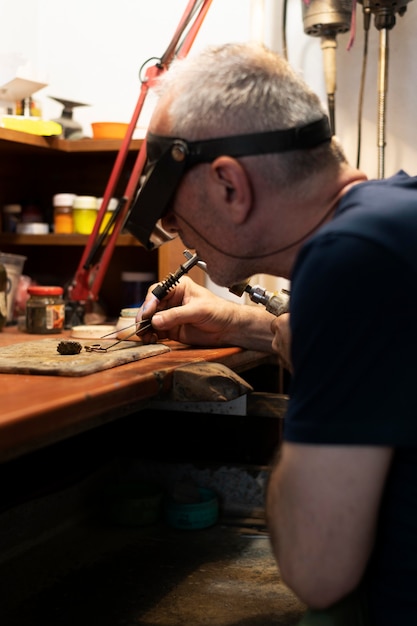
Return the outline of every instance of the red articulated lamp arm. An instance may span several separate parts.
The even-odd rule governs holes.
[[[127,157],[132,137],[149,90],[160,75],[167,70],[174,58],[182,58],[187,55],[204,20],[212,0],[190,0],[171,41],[163,55],[154,66],[150,66],[145,73],[145,77],[142,81],[138,101],[113,167],[103,195],[103,200],[92,232],[89,237],[73,280],[68,290],[68,299],[74,302],[96,301],[110,262],[118,237],[126,219],[146,161],[146,140],[143,141],[123,196],[120,200],[117,208],[103,233],[99,233],[101,224],[111,198],[113,197]],[[114,230],[109,235],[112,225]]]

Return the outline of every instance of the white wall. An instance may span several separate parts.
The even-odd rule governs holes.
[[[414,175],[417,171],[417,129],[415,121],[415,115],[417,104],[417,92],[414,81],[417,56],[416,34],[417,24],[417,3],[411,2],[405,15],[396,19],[396,25],[389,33],[389,55],[386,123],[385,176],[389,176],[401,168]],[[337,126],[340,130],[340,135],[351,159],[355,162],[356,156],[356,123],[360,70],[362,60],[363,32],[361,28],[354,47],[350,52],[346,52],[345,47],[347,40],[339,48],[339,75],[338,100],[339,104]],[[363,120],[363,134],[364,144],[362,153],[361,166],[370,177],[377,176],[377,128],[378,112],[377,107],[379,38],[380,34],[372,23],[369,40],[369,52]],[[358,16],[358,23],[362,25],[362,16]]]
[[[117,4],[98,0],[72,0],[68,3],[51,0],[21,0],[13,3],[0,0],[0,84],[9,79],[10,70],[17,67],[19,75],[49,84],[34,96],[41,102],[44,119],[60,116],[61,105],[49,99],[48,95],[86,103],[92,106],[75,109],[75,117],[82,124],[86,136],[91,134],[90,121],[129,121],[140,91],[139,70],[143,62],[150,57],[162,54],[169,42],[187,4],[187,0],[118,0]],[[389,34],[390,51],[386,126],[385,175],[389,175],[401,167],[413,173],[416,168],[417,128],[414,119],[417,101],[413,70],[417,61],[417,47],[414,42],[417,25],[417,5],[411,1],[404,17],[397,17],[397,24]],[[262,39],[277,51],[282,51],[282,2],[278,0],[214,0],[191,53],[208,44],[231,40]],[[357,5],[357,39],[351,52],[346,51],[348,35],[339,35],[337,52],[336,131],[341,138],[352,162],[356,162],[358,93],[362,59],[363,37],[361,5]],[[289,59],[325,101],[319,39],[304,35],[301,14],[301,0],[289,0],[286,32]],[[372,23],[371,29],[363,123],[362,167],[370,177],[377,176],[377,80],[379,33]],[[139,123],[145,127],[153,104],[148,101]]]
[[[149,57],[159,56],[165,51],[188,3],[186,0],[119,0],[115,2],[104,2],[100,0],[72,0],[66,3],[55,0],[22,0],[16,4],[1,0],[2,6],[0,18],[0,54],[19,54],[25,62],[18,69],[21,76],[48,83],[47,87],[36,93],[35,98],[41,102],[44,119],[59,117],[62,107],[47,97],[48,95],[92,105],[75,109],[74,116],[82,125],[86,135],[91,135],[90,121],[130,121],[140,90],[139,69]],[[225,3],[214,0],[193,48],[230,39],[239,40],[248,39],[250,0],[229,0]],[[148,103],[139,121],[145,127],[151,107]]]
[[[72,0],[66,3],[55,0],[22,0],[13,3],[0,0],[0,84],[10,79],[10,69],[18,67],[19,75],[49,84],[34,96],[41,103],[44,119],[52,119],[60,115],[61,106],[49,99],[48,95],[86,103],[92,106],[75,109],[75,118],[82,124],[86,136],[91,134],[90,123],[94,121],[130,121],[140,90],[138,74],[142,63],[150,57],[161,55],[167,46],[187,4],[187,0],[119,0],[111,3],[100,0]],[[417,47],[414,42],[417,23],[417,4],[411,1],[404,17],[397,17],[397,24],[389,34],[390,50],[386,129],[385,172],[386,177],[401,168],[412,174],[417,171],[417,126],[414,119],[417,106],[417,90],[414,83],[414,68],[417,64]],[[278,0],[214,0],[191,53],[208,44],[233,40],[262,39],[276,50],[282,52],[282,2]],[[361,5],[358,5],[356,41],[351,52],[345,51],[349,35],[339,36],[337,54],[336,129],[352,163],[356,163],[358,94],[362,59],[363,37]],[[287,39],[289,59],[325,101],[320,40],[304,35],[301,14],[301,0],[288,0]],[[377,79],[379,36],[372,19],[363,121],[361,166],[369,177],[377,177]],[[153,104],[150,98],[138,123],[145,127]]]
[[[417,92],[414,81],[417,58],[416,32],[417,28],[417,4],[411,1],[403,18],[396,15],[396,25],[388,34],[389,50],[385,130],[386,134],[385,159],[385,178],[401,168],[412,174],[417,173],[417,127],[415,123],[415,113],[417,106]],[[349,33],[337,36],[336,134],[340,137],[352,165],[357,163],[357,129],[359,94],[364,38],[362,8],[358,3],[356,15],[357,21],[356,35],[353,47],[347,52]],[[377,125],[378,121],[378,62],[380,50],[380,32],[376,29],[372,18],[370,31],[362,127],[361,167],[369,177],[378,177]],[[319,38],[304,35],[301,12],[301,0],[289,0],[287,37],[289,59],[325,101],[325,93],[322,68],[322,59]]]

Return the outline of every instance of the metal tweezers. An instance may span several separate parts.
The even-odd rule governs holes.
[[[128,329],[134,326],[135,330],[126,337],[122,339],[120,339],[106,347],[101,346],[101,344],[93,344],[88,346],[84,346],[84,349],[88,352],[107,352],[111,348],[112,348],[120,343],[125,341],[132,337],[152,328],[152,324],[150,319],[145,319],[140,322],[132,324],[128,326],[117,331],[113,331],[110,333],[101,337],[103,339],[108,336],[117,333],[123,332]]]

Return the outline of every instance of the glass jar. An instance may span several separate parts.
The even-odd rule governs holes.
[[[7,204],[3,206],[3,226],[2,228],[3,232],[11,232],[15,233],[17,224],[21,222],[22,206],[19,204]]]
[[[97,215],[97,198],[93,196],[77,196],[74,201],[73,206],[73,216],[74,232],[78,234],[88,235],[91,234],[95,224]]]
[[[60,193],[53,196],[54,217],[53,216],[54,224],[54,232],[61,234],[69,234],[73,233],[73,203],[76,197],[76,194],[64,193]]]
[[[27,290],[29,297],[26,306],[26,328],[27,332],[35,334],[41,334],[60,333],[64,327],[65,311],[65,307],[63,299],[63,288],[58,286],[30,286]]]
[[[113,215],[114,212],[118,206],[118,200],[115,198],[110,198],[107,206],[106,211],[102,219],[99,231],[100,234],[103,233]],[[102,204],[103,198],[97,198],[97,214],[100,209]],[[114,228],[114,224],[109,228],[108,234],[112,233]]]

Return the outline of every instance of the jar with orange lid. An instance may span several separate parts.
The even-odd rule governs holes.
[[[26,304],[26,329],[28,333],[41,334],[60,333],[64,327],[65,313],[65,306],[63,298],[63,288],[58,286],[35,286],[31,285],[27,290],[29,298]]]

